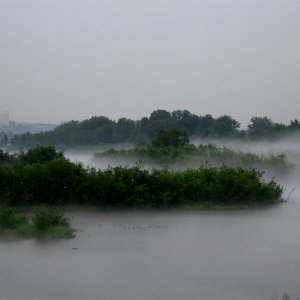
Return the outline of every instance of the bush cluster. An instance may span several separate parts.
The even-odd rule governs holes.
[[[28,216],[28,214],[22,214],[17,212],[15,208],[9,207],[4,207],[0,208],[0,233],[14,234],[19,235],[34,236],[49,235],[53,237],[73,237],[73,230],[70,226],[70,222],[57,208],[49,206],[42,205],[36,209],[31,217]]]
[[[17,214],[15,210],[12,208],[6,207],[8,208],[4,208],[0,209],[0,229],[14,229],[18,227],[18,226],[28,222],[28,218],[24,215]]]
[[[262,173],[253,168],[248,170],[237,167],[201,167],[197,169],[174,171],[167,169],[154,169],[150,171],[137,167],[122,167],[108,168],[104,170],[97,170],[93,168],[86,168],[81,164],[71,162],[63,157],[55,157],[44,162],[26,163],[17,163],[10,167],[0,165],[0,202],[10,205],[64,205],[72,203],[97,205],[111,207],[178,207],[184,205],[199,206],[208,204],[215,205],[246,205],[252,203],[269,203],[279,201],[282,193],[282,187],[273,181],[265,182],[262,178]]]
[[[56,208],[43,205],[37,209],[33,217],[32,216],[32,221],[37,231],[43,231],[47,230],[47,228],[55,226],[59,226],[68,227],[69,225],[69,221],[68,219],[64,217],[63,213],[61,212]]]

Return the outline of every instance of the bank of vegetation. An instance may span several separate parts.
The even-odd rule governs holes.
[[[286,173],[292,169],[292,164],[287,161],[284,154],[276,155],[271,154],[267,155],[259,155],[251,153],[239,152],[234,151],[225,147],[219,147],[210,144],[206,145],[201,145],[197,146],[193,145],[189,145],[183,148],[176,148],[172,146],[164,147],[155,147],[149,146],[141,147],[137,147],[127,150],[124,149],[118,150],[112,148],[104,152],[94,154],[94,160],[101,160],[129,164],[140,163],[146,166],[150,165],[151,166],[162,167],[167,166],[171,168],[192,168],[206,166],[212,166],[216,167],[223,166],[239,166],[245,168],[257,168],[260,170],[267,170],[273,173],[280,172],[281,174]]]
[[[40,146],[14,155],[4,154],[9,159],[0,163],[0,203],[10,206],[57,205],[77,204],[92,205],[111,208],[129,208],[136,207],[153,208],[192,207],[196,208],[207,207],[239,207],[272,203],[280,201],[282,192],[282,188],[274,180],[268,181],[263,180],[262,173],[254,169],[245,169],[238,167],[204,167],[176,171],[168,169],[158,169],[148,170],[137,166],[108,168],[103,170],[85,167],[79,163],[73,163],[64,157],[63,153],[56,151],[53,146]]]
[[[106,151],[99,153],[95,153],[94,160],[110,162],[111,164],[120,163],[133,165],[137,162],[142,164],[147,167],[152,166],[159,168],[167,166],[173,169],[207,167],[218,167],[225,166],[249,168],[256,168],[262,171],[267,171],[273,174],[280,173],[281,175],[291,170],[294,166],[287,161],[284,154],[276,155],[271,154],[267,155],[259,155],[251,153],[239,152],[234,151],[225,147],[220,147],[210,144],[205,145],[200,143],[199,147],[189,143],[189,139],[186,132],[178,129],[172,129],[168,130],[163,130],[158,133],[152,141],[145,143],[137,143],[134,148],[128,149],[116,149],[112,148]]]
[[[178,110],[171,112],[164,110],[156,110],[151,113],[149,117],[144,117],[139,120],[132,120],[124,117],[115,121],[103,116],[95,116],[89,119],[82,121],[71,121],[62,124],[49,131],[32,134],[28,132],[23,134],[19,134],[12,137],[9,142],[6,138],[0,143],[5,144],[10,143],[17,148],[22,148],[50,144],[58,146],[69,147],[88,145],[108,144],[129,142],[133,143],[142,140],[151,140],[160,130],[168,130],[172,128],[177,128],[186,131],[189,137],[195,137],[203,139],[215,138],[222,139],[258,140],[260,139],[271,140],[295,133],[300,133],[300,123],[297,119],[291,120],[289,124],[276,123],[266,116],[260,117],[252,117],[246,130],[240,128],[240,122],[230,116],[225,115],[215,118],[208,114],[203,116],[194,114],[186,110]]]

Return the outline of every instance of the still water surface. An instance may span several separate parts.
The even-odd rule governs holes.
[[[69,212],[73,225],[78,230],[76,238],[64,240],[10,239],[0,239],[0,299],[55,299],[162,300],[225,300],[280,299],[284,292],[294,297],[300,296],[300,195],[299,190],[292,194],[291,202],[262,209],[223,211],[130,211],[115,211],[109,212],[93,211]],[[81,161],[86,165],[91,164],[91,155],[69,156],[72,161]],[[285,198],[291,189],[297,185],[299,176],[292,176],[293,180],[285,184],[286,189]]]
[[[113,300],[156,299],[184,300],[195,299],[229,300],[238,299],[271,299],[285,292],[293,296],[300,295],[300,201],[293,202],[262,209],[205,212],[201,211],[188,212],[180,211],[115,211],[111,212],[91,211],[69,212],[73,224],[78,230],[76,238],[64,240],[0,240],[0,299],[109,299]]]

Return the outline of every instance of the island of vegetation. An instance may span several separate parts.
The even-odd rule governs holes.
[[[118,150],[113,148],[103,152],[95,153],[94,160],[103,160],[112,163],[120,163],[133,164],[137,162],[142,164],[147,167],[150,166],[155,166],[156,168],[169,167],[173,169],[191,168],[204,167],[216,167],[227,166],[249,168],[256,168],[262,171],[268,171],[272,174],[280,173],[285,174],[293,168],[293,165],[287,161],[284,154],[275,155],[271,154],[267,155],[257,155],[252,153],[238,152],[232,150],[225,147],[220,147],[210,144],[196,146],[190,143],[187,133],[183,130],[175,128],[168,130],[161,130],[151,142],[136,143],[135,147],[127,150],[123,149]]]
[[[85,167],[80,163],[74,163],[65,158],[63,153],[57,150],[52,146],[41,146],[30,149],[26,152],[20,152],[12,155],[0,150],[0,200],[2,205],[13,207],[23,206],[56,205],[63,206],[71,204],[88,205],[93,205],[105,208],[221,208],[244,207],[277,203],[281,201],[282,187],[273,180],[265,181],[262,177],[262,172],[255,169],[244,169],[240,167],[230,167],[226,166],[216,167],[203,166],[199,168],[180,170],[171,170],[166,168],[148,170],[139,166],[129,167],[120,166],[103,170]]]

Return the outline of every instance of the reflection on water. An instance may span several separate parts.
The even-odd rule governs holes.
[[[300,240],[299,236],[300,218],[300,202],[293,202],[258,210],[244,210],[209,212],[148,211],[130,212],[71,212],[72,222],[78,230],[76,238],[68,240],[0,240],[0,299],[6,299],[140,299],[210,299],[214,300],[237,299],[270,299],[285,292],[296,297],[300,292]]]

